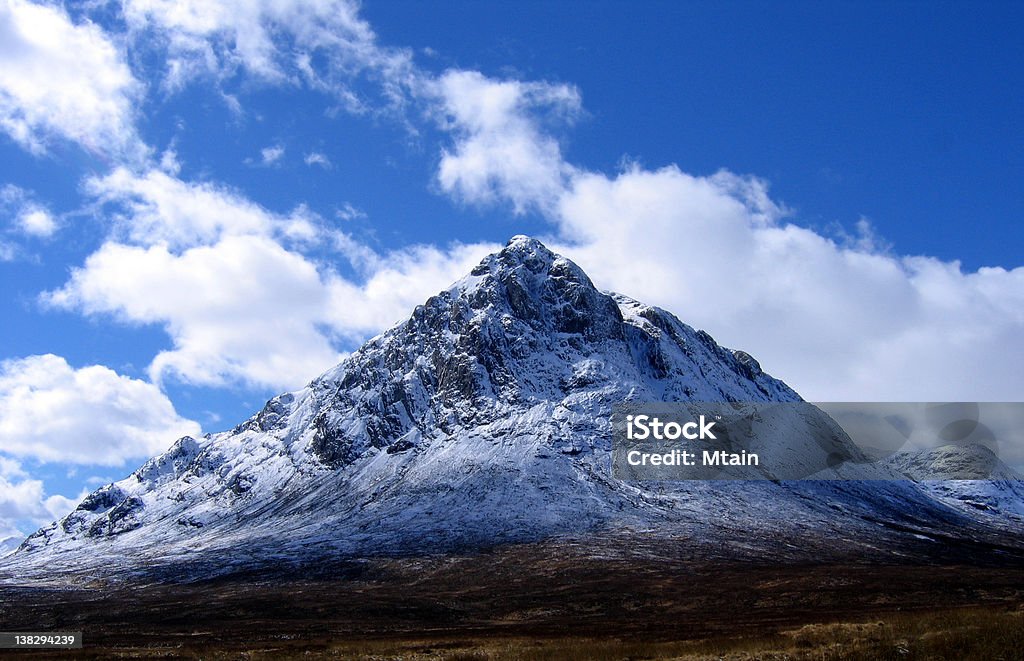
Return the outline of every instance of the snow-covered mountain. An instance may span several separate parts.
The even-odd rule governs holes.
[[[303,389],[273,398],[261,411],[234,429],[196,439],[187,436],[122,480],[93,492],[71,514],[32,535],[0,568],[24,576],[104,577],[160,569],[181,578],[254,565],[284,566],[340,558],[463,551],[519,542],[574,540],[605,550],[684,543],[695,552],[734,557],[820,557],[822,553],[916,553],[916,545],[940,535],[1024,547],[1008,525],[990,525],[997,512],[961,507],[911,481],[642,483],[613,480],[610,471],[611,406],[624,401],[800,401],[797,392],[763,372],[751,355],[722,348],[708,334],[685,325],[669,313],[620,295],[599,292],[579,267],[530,238],[517,235],[503,250],[484,259],[470,274],[416,308],[409,319],[377,337]],[[895,477],[892,467],[867,464],[865,477]],[[848,442],[838,430],[835,444]],[[804,455],[826,450],[809,446]]]
[[[14,552],[20,545],[25,537],[18,535],[14,536],[9,536],[0,538],[0,558]]]
[[[987,521],[990,525],[1018,533],[1024,530],[1024,481],[1020,475],[1000,460],[990,448],[979,444],[951,444],[932,449],[899,453],[888,458],[887,462],[891,468],[911,479],[921,481],[920,488],[937,499],[951,507]]]
[[[897,453],[887,458],[886,462],[893,468],[910,479],[919,480],[973,480],[988,479],[1000,481],[1019,481],[1022,477],[1000,460],[990,448],[979,444],[948,444],[932,449]]]

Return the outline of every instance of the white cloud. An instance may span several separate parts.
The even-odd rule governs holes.
[[[32,193],[14,185],[8,184],[0,187],[0,212],[10,217],[12,221],[12,229],[23,234],[39,238],[47,238],[53,235],[59,228],[59,224],[50,211],[44,206],[35,201]],[[13,251],[10,258],[14,256]]]
[[[363,278],[358,282],[336,277],[331,283],[332,308],[329,323],[340,332],[356,337],[364,337],[378,333],[410,315],[415,307],[466,274],[488,254],[499,249],[500,245],[487,243],[453,244],[445,248],[420,245],[379,254],[363,245],[349,239],[347,246],[343,246],[344,255],[363,273]]]
[[[13,477],[18,478],[27,476],[27,474],[22,468],[19,461],[0,455],[0,477],[9,478]]]
[[[44,523],[56,520],[65,516],[75,509],[77,506],[89,493],[89,489],[83,489],[77,496],[69,497],[63,495],[57,494],[50,495],[45,497],[42,502],[46,515],[39,522]]]
[[[358,16],[358,3],[345,0],[124,0],[124,15],[137,44],[149,46],[162,41],[167,53],[166,88],[177,89],[202,76],[212,76],[222,81],[241,71],[267,83],[292,85],[304,83],[335,95],[349,110],[360,112],[366,109],[368,102],[356,89],[352,82],[360,78],[376,82],[385,105],[402,106],[415,77],[409,51],[381,48],[371,27]]]
[[[115,235],[84,262],[64,288],[43,297],[49,304],[93,314],[109,314],[128,323],[162,325],[171,337],[173,348],[159,353],[150,366],[151,379],[159,380],[170,374],[189,383],[216,385],[237,381],[260,385],[297,386],[337,361],[339,354],[332,346],[332,333],[323,326],[329,299],[328,286],[315,263],[282,244],[315,241],[321,232],[316,218],[301,206],[288,216],[274,214],[233,191],[206,183],[188,183],[157,170],[138,175],[121,168],[106,177],[89,180],[87,190],[113,208]]]
[[[287,249],[268,236],[226,236],[215,244],[195,247],[174,255],[163,244],[146,247],[109,243],[88,258],[82,268],[75,270],[65,287],[48,295],[49,304],[93,314],[110,314],[127,322],[161,324],[169,334],[175,348],[159,353],[150,365],[150,377],[157,381],[169,375],[194,384],[215,385],[237,382],[280,388],[296,388],[338,362],[343,355],[334,347],[339,338],[360,339],[400,320],[417,304],[472,267],[492,246],[456,246],[448,250],[420,246],[382,256],[364,253],[359,264],[367,275],[360,284],[343,278],[299,253]]]
[[[261,149],[261,157],[262,165],[267,166],[274,164],[285,154],[285,148],[279,145]]]
[[[47,237],[51,236],[56,232],[58,225],[56,221],[53,217],[45,208],[38,207],[24,209],[18,217],[18,223],[21,229],[27,234],[38,237]]]
[[[548,210],[554,205],[574,170],[562,157],[558,141],[540,130],[538,114],[547,111],[564,120],[571,120],[579,113],[581,97],[573,87],[543,83],[526,83],[512,80],[498,81],[485,77],[477,71],[447,71],[432,87],[443,109],[444,125],[454,136],[454,148],[442,152],[437,178],[443,190],[462,200],[474,203],[487,203],[503,199],[511,201],[517,213],[532,207]]]
[[[74,24],[60,7],[34,4],[23,0],[3,0],[0,4],[0,128],[22,146],[36,153],[45,153],[47,144],[56,137],[71,140],[92,151],[132,159],[143,157],[147,151],[137,136],[133,123],[133,104],[141,96],[141,85],[135,80],[120,51],[96,25],[89,23]]]
[[[13,522],[24,519],[41,520],[48,516],[42,481],[33,479],[26,479],[12,482],[5,476],[0,476],[0,538],[13,533]]]
[[[310,214],[301,207],[286,216],[274,214],[247,199],[238,192],[207,182],[189,183],[160,170],[151,170],[140,174],[120,167],[106,176],[87,180],[85,190],[98,200],[114,207],[113,217],[116,237],[143,245],[165,244],[174,250],[201,244],[215,243],[224,235],[274,235],[300,240],[313,238],[317,232]]]
[[[49,298],[52,303],[65,307],[76,307],[89,314],[109,313],[131,322],[164,325],[175,347],[157,355],[150,366],[150,377],[157,381],[170,374],[191,383],[217,385],[238,380],[259,385],[298,386],[333,364],[341,357],[321,327],[331,303],[327,285],[312,262],[286,249],[267,236],[227,236],[213,244],[190,248],[176,255],[163,245],[137,246],[108,243],[88,258],[83,268],[75,270],[69,283]]]
[[[57,494],[48,495],[42,480],[30,478],[18,461],[0,455],[0,557],[15,549],[27,534],[35,528],[68,514],[89,492],[84,488],[77,497],[68,497]]]
[[[597,173],[578,176],[562,198],[557,223],[567,251],[602,285],[671,309],[687,322],[710,331],[722,343],[751,352],[766,368],[788,381],[806,397],[822,400],[953,400],[1020,399],[1024,393],[1019,375],[1024,369],[1024,269],[989,268],[965,274],[959,265],[932,258],[893,256],[863,244],[844,247],[812,231],[783,221],[757,201],[769,200],[764,183],[747,178],[747,186],[761,191],[754,197],[737,197],[734,176],[692,177],[672,167],[652,172],[635,168],[610,178]]]
[[[182,166],[176,150],[173,145],[161,153],[159,164],[160,169],[167,174],[173,176],[179,175]]]
[[[367,218],[367,214],[363,211],[357,208],[347,201],[340,208],[336,210],[335,214],[340,220],[348,221]]]
[[[4,361],[0,365],[0,444],[8,455],[48,462],[119,465],[130,459],[148,457],[166,449],[178,436],[199,434],[198,424],[180,417],[167,397],[155,385],[118,374],[106,367],[96,365],[75,369],[59,356],[48,354]]]
[[[332,165],[331,162],[325,154],[318,152],[312,152],[305,155],[304,160],[305,164],[309,166],[317,165],[325,169],[331,169]]]

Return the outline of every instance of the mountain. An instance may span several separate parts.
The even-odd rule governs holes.
[[[578,266],[530,238],[519,235],[460,280],[416,308],[409,319],[373,339],[303,389],[272,398],[257,414],[231,430],[198,438],[185,437],[127,477],[93,492],[70,515],[38,531],[0,565],[0,571],[43,580],[77,581],[143,575],[180,580],[263,567],[323,570],[353,558],[471,552],[514,544],[563,543],[593,554],[666,553],[705,557],[802,559],[888,557],[947,552],[933,542],[952,538],[967,546],[1024,548],[1019,535],[974,508],[957,507],[885,466],[854,467],[876,481],[622,482],[610,477],[611,408],[622,401],[800,402],[792,388],[765,373],[748,353],[727,350],[665,311],[620,295],[600,292]],[[811,439],[794,438],[806,456],[827,452]],[[832,442],[840,447],[850,441],[837,429]],[[834,424],[822,413],[819,426]]]
[[[0,538],[0,558],[12,553],[20,546],[24,538],[20,535],[11,536]]]
[[[911,479],[918,480],[974,480],[987,479],[1001,481],[1019,481],[1022,477],[1001,461],[992,450],[984,445],[976,444],[957,445],[948,444],[934,449],[897,453],[886,459],[887,463],[894,469]]]
[[[1001,461],[991,449],[981,444],[951,444],[932,449],[898,453],[886,459],[890,467],[911,479],[921,481],[919,488],[950,507],[988,522],[991,526],[1004,529],[1012,533],[1024,530],[1024,482],[1019,474]]]

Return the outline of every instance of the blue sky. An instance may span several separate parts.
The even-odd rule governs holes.
[[[4,0],[0,13],[0,316],[0,539],[61,515],[86,490],[120,477],[185,433],[216,431],[237,424],[276,392],[298,388],[518,232],[536,235],[579,262],[599,284],[665,307],[730,346],[745,349],[810,400],[1020,400],[1024,394],[1024,271],[1021,267],[1024,157],[1024,51],[1019,38],[1024,19],[1020,3],[559,3],[399,2],[354,4],[341,0],[44,3]]]

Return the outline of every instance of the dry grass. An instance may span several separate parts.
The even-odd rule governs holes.
[[[177,649],[176,654],[201,658],[238,658],[261,659],[298,658],[336,658],[381,661],[589,661],[677,659],[688,661],[844,661],[850,659],[909,661],[951,659],[988,661],[1020,659],[1024,653],[1024,605],[1016,609],[970,608],[924,613],[894,613],[864,622],[810,624],[756,637],[666,642],[649,642],[637,639],[573,637],[533,639],[515,638],[339,642],[244,650]]]

